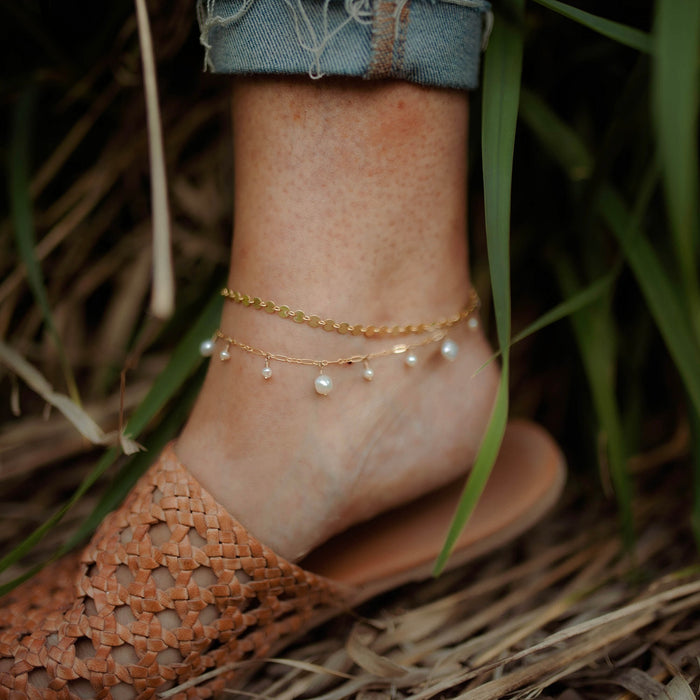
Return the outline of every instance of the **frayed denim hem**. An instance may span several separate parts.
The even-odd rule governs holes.
[[[491,28],[490,4],[485,0],[198,0],[197,12],[205,54],[205,69],[219,73],[252,74],[307,74],[314,79],[328,75],[351,76],[372,79],[395,78],[433,86],[469,89],[477,86],[480,57]]]

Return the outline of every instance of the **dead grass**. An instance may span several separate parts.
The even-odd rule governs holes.
[[[698,559],[685,523],[689,502],[682,465],[665,463],[647,469],[640,484],[641,494],[636,503],[639,543],[632,554],[624,552],[613,507],[574,474],[563,500],[552,514],[519,540],[478,561],[438,579],[396,590],[316,630],[281,656],[261,664],[243,690],[231,690],[231,697],[358,699],[367,700],[451,698],[474,700],[539,697],[572,700],[605,698],[682,699],[695,697],[700,688],[700,566],[685,566]],[[29,484],[40,484],[28,502],[17,496],[3,499],[0,549],[4,550],[21,534],[51,513],[58,495],[70,492],[84,472],[78,459],[70,468],[33,467],[33,478],[12,479],[21,492]],[[46,557],[88,513],[97,499],[97,492],[84,500],[65,522],[43,542],[34,557]],[[43,429],[63,445],[62,431],[52,420]],[[25,449],[23,459],[39,462],[44,447],[39,443],[34,451]],[[668,503],[678,504],[674,513],[669,515]]]
[[[583,698],[694,698],[700,686],[700,568],[678,569],[679,562],[695,561],[694,546],[681,519],[665,520],[660,512],[658,483],[646,497],[637,500],[639,543],[632,556],[623,551],[614,514],[592,494],[573,484],[557,510],[522,539],[470,566],[445,577],[393,593],[317,633],[279,660],[270,660],[239,696],[290,699],[300,697],[321,699],[457,698],[484,700],[539,697],[572,700]],[[662,494],[669,502],[684,503],[681,487],[657,473],[656,479],[663,478]]]
[[[541,369],[526,346],[516,360],[515,403],[522,414],[550,417],[549,425],[560,437],[576,433],[575,440],[564,444],[573,466],[573,479],[561,506],[527,536],[470,566],[436,580],[396,591],[316,631],[279,659],[264,663],[243,691],[230,692],[242,697],[382,700],[392,698],[556,698],[563,700],[606,698],[695,698],[700,686],[700,572],[685,567],[698,559],[686,525],[689,509],[687,466],[679,463],[688,451],[688,428],[669,409],[649,422],[653,438],[671,433],[633,461],[640,495],[636,502],[639,542],[633,556],[622,552],[615,513],[603,497],[580,450],[582,420],[567,430],[560,425],[574,380],[566,357]],[[46,108],[65,136],[43,146],[43,162],[35,171],[30,189],[36,205],[37,248],[58,330],[82,391],[85,409],[106,432],[118,428],[120,400],[128,415],[162,369],[175,342],[225,266],[230,215],[227,97],[221,81],[182,70],[184,52],[190,64],[199,54],[189,21],[190,3],[150,3],[161,82],[163,128],[166,139],[178,298],[185,313],[168,327],[147,318],[151,263],[147,144],[135,21],[129,20],[117,32],[111,49],[76,83],[46,84]],[[0,369],[0,394],[9,398],[0,409],[0,552],[7,552],[72,493],[95,458],[90,444],[4,370]],[[63,391],[57,353],[28,290],[25,272],[13,255],[0,257],[0,334]],[[91,510],[109,479],[104,479],[34,551],[29,561],[4,573],[5,580],[49,556]],[[14,250],[9,219],[0,221],[0,250]],[[128,367],[126,390],[121,396],[120,372]],[[477,261],[476,280],[484,276],[483,262]]]

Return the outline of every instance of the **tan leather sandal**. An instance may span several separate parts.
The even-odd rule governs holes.
[[[44,700],[153,698],[170,689],[176,698],[207,698],[241,680],[235,663],[273,654],[313,626],[386,590],[429,576],[463,485],[458,482],[333,538],[298,565],[283,560],[250,535],[180,464],[171,444],[138,483],[124,504],[106,519],[82,554],[61,560],[0,601],[0,699],[34,698]],[[556,500],[565,481],[561,452],[544,431],[528,422],[510,423],[499,458],[482,498],[449,562],[455,567],[515,537],[539,519]]]

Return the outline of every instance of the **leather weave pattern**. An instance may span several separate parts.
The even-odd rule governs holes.
[[[223,666],[268,655],[281,639],[303,631],[312,617],[342,606],[343,594],[333,583],[280,558],[254,538],[181,466],[171,445],[140,480],[124,504],[104,521],[82,555],[65,558],[0,601],[0,699],[72,700],[85,697],[114,700],[154,698],[163,691]],[[177,698],[210,698],[235,678],[235,668],[176,694]]]

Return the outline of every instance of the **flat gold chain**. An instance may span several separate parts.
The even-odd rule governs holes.
[[[471,290],[468,303],[462,310],[448,317],[431,322],[414,324],[392,325],[368,325],[339,322],[332,319],[324,319],[320,316],[308,314],[302,310],[292,310],[288,305],[280,305],[273,301],[265,301],[259,297],[253,297],[225,287],[221,292],[222,296],[231,301],[250,307],[263,310],[270,314],[274,314],[299,324],[305,324],[313,328],[320,328],[329,332],[336,332],[342,335],[348,334],[357,336],[374,337],[417,335],[447,329],[461,322],[477,310],[480,304],[479,298],[475,291]]]

